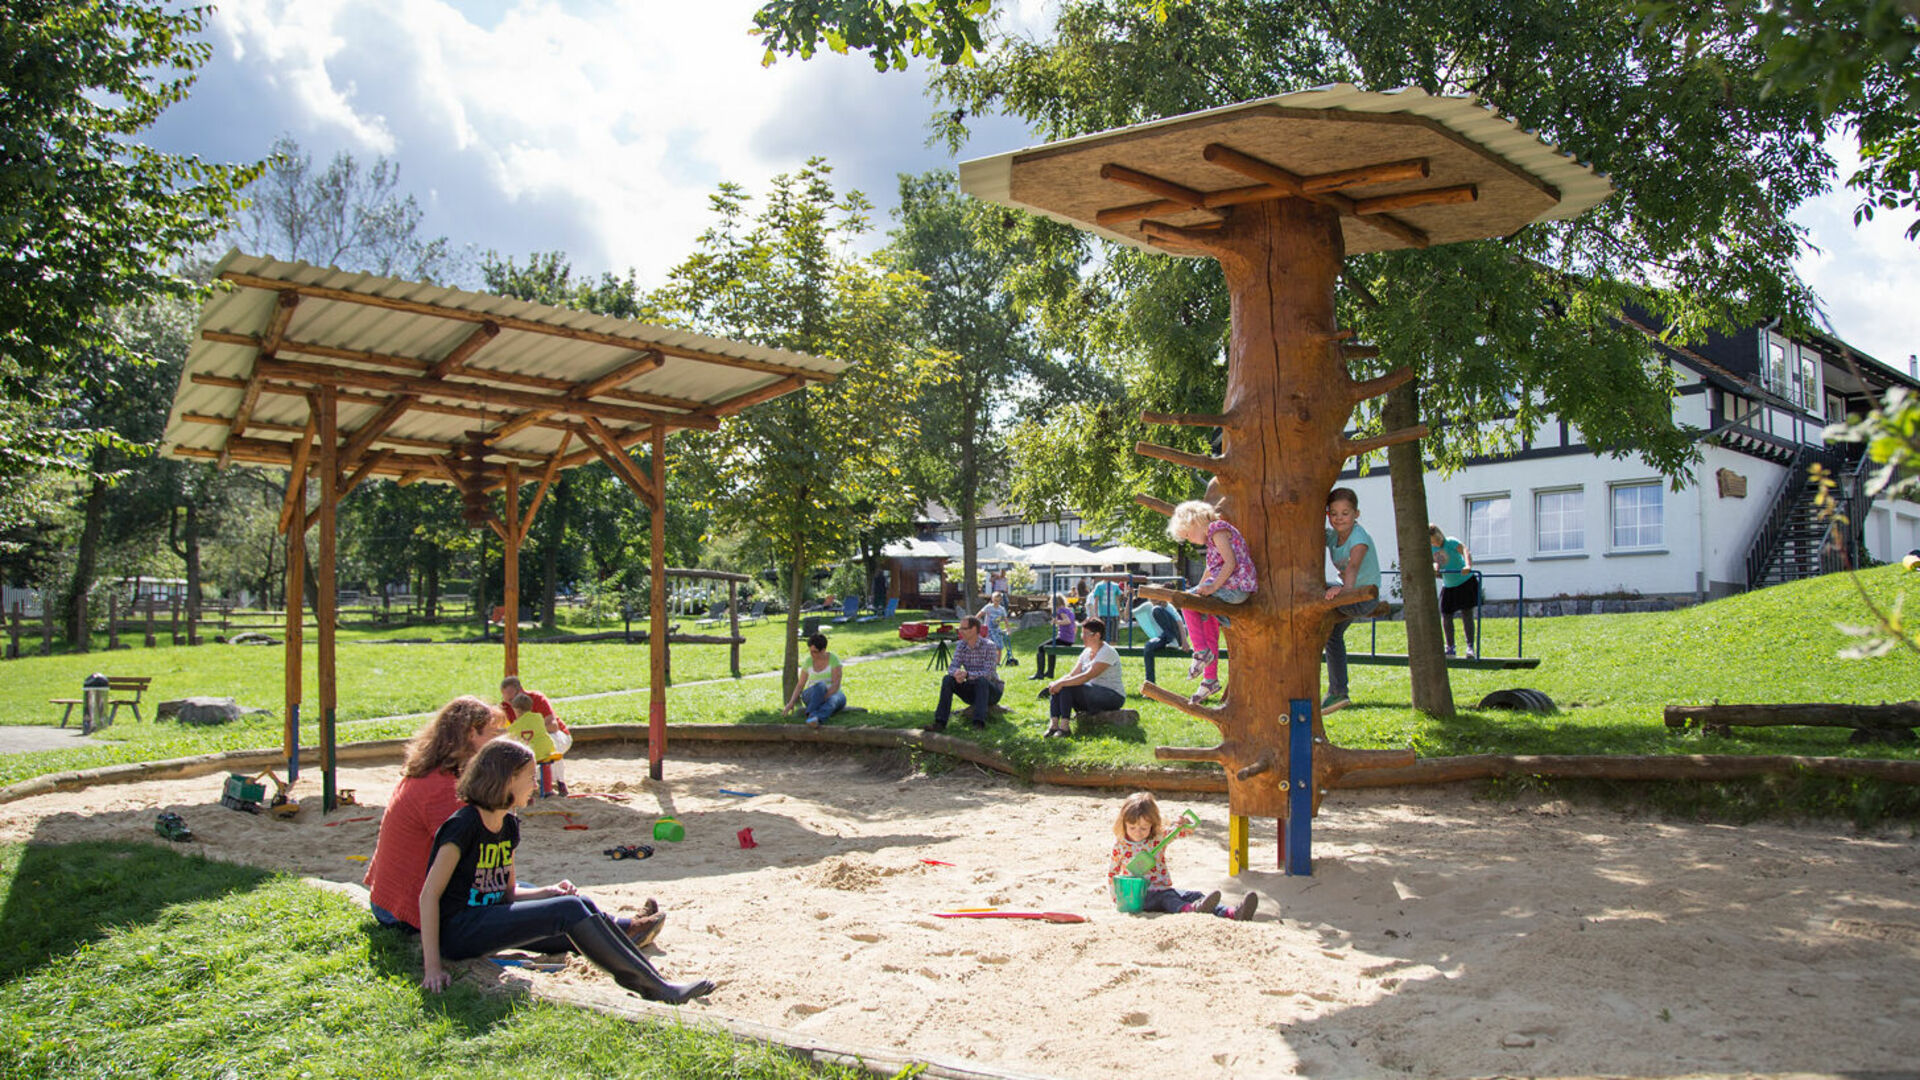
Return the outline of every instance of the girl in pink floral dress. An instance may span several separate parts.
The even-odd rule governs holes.
[[[1188,592],[1200,596],[1211,595],[1229,604],[1243,603],[1257,587],[1257,575],[1245,539],[1236,527],[1222,518],[1211,503],[1195,499],[1176,506],[1168,527],[1170,537],[1204,547],[1207,567],[1202,580]],[[1221,621],[1216,616],[1182,610],[1192,649],[1189,678],[1204,678],[1190,699],[1196,704],[1207,701],[1222,691],[1217,672]]]

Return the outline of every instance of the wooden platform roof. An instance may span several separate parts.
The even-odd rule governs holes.
[[[563,308],[231,251],[215,268],[224,287],[206,302],[165,430],[162,451],[170,456],[291,467],[313,440],[311,396],[327,385],[337,393],[343,469],[402,480],[458,483],[485,478],[494,487],[508,463],[568,467],[600,458],[609,443],[625,448],[648,438],[653,429],[712,429],[721,418],[842,372],[842,362]]]
[[[961,189],[974,197],[1044,215],[1131,246],[1150,247],[1152,225],[1206,229],[1230,206],[1279,197],[1305,197],[1341,208],[1347,255],[1507,235],[1532,221],[1571,218],[1611,196],[1608,180],[1470,97],[1432,96],[1414,87],[1380,94],[1336,84],[1083,136],[960,164]]]

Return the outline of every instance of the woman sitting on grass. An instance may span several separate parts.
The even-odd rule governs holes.
[[[411,741],[406,751],[402,777],[385,809],[364,882],[370,889],[372,914],[382,925],[414,933],[420,928],[419,893],[427,873],[431,842],[440,825],[463,806],[456,789],[458,775],[471,758],[504,730],[504,715],[477,697],[463,696],[448,703]],[[665,917],[651,897],[644,902],[641,918],[618,920],[637,945],[644,946],[657,937]],[[542,951],[567,951],[567,943],[561,939]]]
[[[462,772],[456,790],[466,805],[442,823],[432,842],[432,860],[419,895],[424,988],[438,992],[451,982],[442,959],[467,959],[504,949],[537,947],[560,934],[580,953],[613,976],[617,984],[650,1000],[678,1004],[708,994],[715,988],[709,980],[679,985],[665,981],[617,924],[566,880],[537,889],[522,889],[517,882],[513,855],[519,844],[519,821],[512,811],[529,803],[536,785],[533,751],[507,738],[487,742]]]

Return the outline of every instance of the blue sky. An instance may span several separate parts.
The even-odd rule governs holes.
[[[877,73],[865,59],[828,54],[761,67],[758,40],[748,36],[756,0],[221,0],[210,25],[214,54],[190,98],[165,114],[150,136],[159,147],[224,161],[257,160],[278,134],[290,134],[321,161],[344,149],[367,161],[382,154],[400,162],[404,186],[426,205],[428,233],[521,259],[533,251],[562,250],[582,272],[637,269],[643,288],[658,285],[666,268],[684,258],[709,220],[707,196],[724,179],[761,192],[770,178],[824,155],[841,185],[866,191],[884,228],[899,174],[952,166],[955,158],[926,144],[926,120],[934,108],[918,71]],[[1807,205],[1798,216],[1818,247],[1799,263],[1825,301],[1833,332],[1879,359],[1901,366],[1920,346],[1920,246],[1900,237],[1909,216],[1894,214],[1857,231],[1850,220],[1854,202],[1843,193]],[[978,122],[963,158],[999,153],[1033,142],[1014,120]],[[1007,6],[1020,26],[1040,27],[1045,0],[1019,0]]]

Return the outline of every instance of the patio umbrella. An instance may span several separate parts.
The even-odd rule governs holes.
[[[1157,552],[1131,546],[1120,546],[1096,553],[1104,563],[1110,563],[1116,566],[1134,564],[1170,564],[1174,562],[1172,558]]]
[[[983,562],[1022,563],[1029,561],[1026,550],[997,541],[979,548],[976,553],[978,560]]]
[[[1107,562],[1106,558],[1085,549],[1048,541],[1025,550],[1025,561],[1034,566],[1099,566]]]

